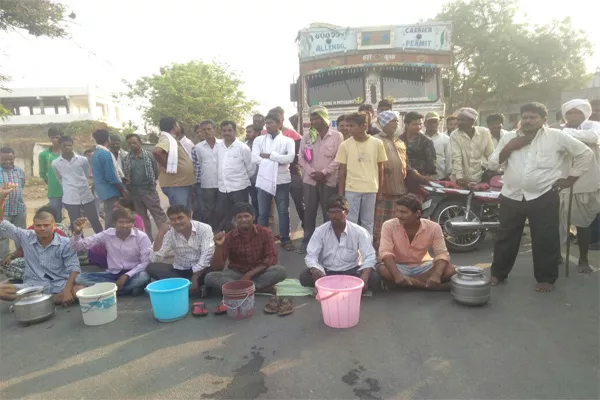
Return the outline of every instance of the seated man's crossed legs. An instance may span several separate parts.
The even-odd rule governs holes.
[[[221,291],[222,286],[227,283],[238,280],[253,280],[257,292],[276,294],[275,285],[280,282],[286,279],[287,275],[285,267],[278,265],[274,265],[269,267],[268,267],[263,271],[252,276],[248,275],[252,270],[245,273],[227,268],[219,271],[213,271],[208,273],[205,278],[205,282],[207,286],[215,289]]]
[[[391,289],[403,287],[432,290],[447,290],[450,288],[449,283],[452,277],[456,273],[455,267],[445,260],[428,261],[416,266],[409,266],[405,264],[397,264],[393,257],[387,257],[379,264],[378,271],[381,278],[387,288]]]
[[[315,282],[320,278],[324,276],[345,275],[354,276],[364,280],[363,278],[363,274],[369,274],[366,278],[367,282],[364,287],[364,291],[368,290],[377,291],[381,286],[381,280],[379,275],[376,270],[369,268],[359,271],[359,267],[357,267],[344,271],[335,271],[325,270],[325,274],[314,268],[307,268],[300,274],[299,279],[301,285],[305,287],[315,287]]]

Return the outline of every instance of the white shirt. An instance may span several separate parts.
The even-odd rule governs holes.
[[[372,244],[372,240],[367,230],[360,226],[347,220],[345,229],[338,240],[330,221],[325,223],[316,228],[311,238],[307,247],[307,253],[305,257],[305,263],[308,268],[315,268],[323,272],[326,270],[333,271],[345,271],[358,267],[362,256],[362,264],[359,269],[374,268],[376,261],[376,254]]]
[[[435,179],[442,179],[450,175],[452,171],[452,152],[450,144],[450,138],[446,134],[442,134],[438,132],[432,136],[427,135],[433,142],[436,153],[436,170]]]
[[[488,162],[488,157],[492,154],[494,147],[489,129],[483,127],[475,126],[475,131],[472,139],[468,134],[457,128],[450,136],[452,155],[452,172],[455,180],[461,179],[465,179],[470,182],[481,182],[483,171],[482,167],[486,167]]]
[[[194,143],[188,138],[184,136],[184,137],[180,139],[180,143],[190,158],[191,160],[191,155],[194,147]]]
[[[160,262],[170,255],[174,255],[173,264],[173,269],[184,270],[192,269],[194,273],[210,267],[214,251],[214,245],[212,228],[208,225],[197,221],[192,220],[192,231],[188,240],[180,233],[171,228],[164,236],[162,246],[157,252],[153,252],[151,259],[152,262]]]
[[[61,156],[52,162],[52,167],[57,178],[63,188],[63,192],[62,203],[69,205],[78,205],[87,204],[96,200],[89,186],[88,178],[90,174],[90,167],[86,157],[74,154],[70,162]]]
[[[218,154],[218,187],[220,192],[226,193],[243,190],[251,185],[250,181],[250,177],[254,174],[255,166],[252,162],[252,153],[248,146],[237,139],[227,148],[224,140],[216,145]]]
[[[202,188],[219,188],[218,173],[218,144],[223,141],[220,139],[216,139],[216,143],[212,148],[206,140],[203,141],[195,145],[193,151],[198,164],[195,169],[200,171],[200,176],[196,176]],[[193,155],[192,158],[194,160]]]
[[[498,146],[499,140],[499,139],[497,139],[492,135],[491,134],[493,145],[494,145],[494,149]],[[500,140],[501,139],[507,131],[503,129],[501,129],[500,134]]]
[[[563,128],[563,132],[570,135],[587,145],[594,154],[594,157],[586,172],[575,182],[573,189],[573,193],[592,193],[600,189],[600,122],[588,121],[583,122],[578,129],[567,128]],[[563,167],[564,177],[568,176],[570,166],[574,160],[569,157]]]
[[[270,154],[269,159],[278,163],[279,163],[277,182],[277,184],[286,184],[291,182],[291,177],[289,169],[290,163],[294,160],[295,154],[295,142],[290,138],[286,137],[280,132],[274,139],[269,133],[260,136],[255,139],[253,144],[252,153],[255,157],[260,157],[260,153],[265,153]]]
[[[501,165],[499,161],[500,152],[512,139],[524,134],[520,132],[507,132],[502,138],[489,160],[489,168],[495,170],[504,169],[502,195],[513,200],[520,201],[524,198],[528,201],[536,199],[550,190],[553,184],[564,175],[564,163],[569,161],[568,155],[573,157],[573,162],[568,175],[577,177],[583,175],[588,168],[593,158],[593,153],[586,145],[560,130],[544,127],[543,126],[529,145],[511,153],[507,160]]]

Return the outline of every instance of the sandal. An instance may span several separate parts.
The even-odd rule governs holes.
[[[192,315],[195,317],[202,317],[208,315],[208,310],[204,307],[204,303],[202,302],[196,302],[192,304]]]
[[[281,299],[279,308],[277,314],[280,316],[285,316],[290,314],[294,312],[294,308],[291,300],[287,298],[282,298],[284,299]]]
[[[284,243],[281,243],[281,247],[285,249],[287,251],[293,251],[296,249],[294,245],[291,240]]]
[[[222,315],[227,313],[227,308],[222,302],[214,311],[213,313],[216,315]]]
[[[276,296],[272,296],[267,304],[264,309],[264,312],[268,314],[274,314],[278,313],[280,303],[280,299]]]

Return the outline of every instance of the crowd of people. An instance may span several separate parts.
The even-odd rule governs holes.
[[[580,272],[589,272],[588,250],[598,250],[598,214],[600,210],[600,101],[573,100],[561,106],[565,124],[555,128],[548,127],[546,106],[536,103],[522,105],[520,128],[505,132],[501,113],[487,117],[488,128],[476,125],[479,115],[473,108],[461,108],[455,116],[440,117],[436,112],[409,112],[400,116],[385,99],[377,108],[364,104],[355,112],[339,117],[333,128],[327,108],[313,105],[309,111],[311,129],[302,136],[284,124],[284,110],[279,107],[253,117],[253,124],[246,126],[246,142],[240,141],[236,122],[204,120],[195,126],[196,144],[186,137],[178,121],[168,116],[160,120],[160,136],[152,151],[143,150],[141,137],[132,133],[125,138],[129,152],[122,150],[121,138],[101,129],[93,133],[95,148],[76,155],[73,139],[52,128],[48,133],[52,145],[39,156],[39,173],[48,186],[49,205],[35,212],[32,228],[26,229],[26,209],[22,194],[25,178],[23,171],[14,165],[14,150],[4,147],[0,148],[0,256],[12,283],[1,285],[3,299],[13,299],[21,286],[42,286],[58,303],[71,304],[78,289],[99,282],[115,282],[119,294],[139,294],[150,281],[180,276],[191,280],[190,294],[202,296],[234,280],[253,280],[257,291],[274,295],[264,311],[286,315],[294,311],[290,300],[277,298],[276,285],[287,277],[286,268],[278,263],[277,241],[282,249],[305,255],[306,268],[299,276],[300,285],[311,287],[324,275],[354,275],[364,280],[364,292],[408,286],[439,290],[455,274],[440,225],[422,217],[423,200],[417,195],[419,186],[434,180],[448,180],[466,188],[483,182],[492,170],[504,173],[500,207],[500,227],[496,238],[491,281],[493,286],[505,281],[516,259],[526,219],[530,227],[537,292],[551,291],[557,278],[569,204],[578,236]],[[291,196],[305,232],[297,249],[291,240],[289,211]],[[105,267],[105,272],[81,273],[79,257],[87,252],[89,260]],[[170,203],[166,213],[161,206],[156,181]],[[280,233],[275,237],[271,229],[276,208]],[[194,303],[194,315],[207,314],[202,302]],[[9,254],[7,239],[15,240],[17,251]],[[61,225],[64,206],[71,225]],[[96,234],[83,238],[83,231],[89,225]],[[320,206],[323,223],[317,227],[317,214]],[[156,236],[152,233],[149,213],[157,228]],[[298,117],[289,118],[297,130]],[[221,313],[226,309],[221,304],[214,312]]]

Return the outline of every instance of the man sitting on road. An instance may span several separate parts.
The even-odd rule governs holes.
[[[213,232],[209,225],[191,219],[191,209],[186,205],[176,205],[168,208],[167,213],[171,226],[170,230],[160,229],[154,243],[154,251],[147,269],[148,274],[155,280],[180,277],[191,280],[190,294],[201,294],[201,287],[210,268],[211,261],[214,253]],[[161,262],[170,254],[174,254],[173,265]]]
[[[329,221],[316,228],[309,242],[305,259],[307,269],[302,272],[299,278],[301,285],[308,287],[314,287],[317,279],[327,275],[349,275],[359,277],[364,281],[363,291],[376,288],[379,284],[378,276],[374,269],[376,262],[376,254],[371,242],[371,236],[365,228],[347,220],[349,209],[348,201],[342,196],[333,196],[326,202],[326,207]]]
[[[113,211],[113,227],[84,239],[81,234],[83,230],[89,223],[87,217],[81,217],[74,221],[74,235],[71,239],[71,246],[77,251],[88,250],[99,245],[106,247],[108,271],[83,273],[77,277],[76,283],[90,287],[96,283],[108,282],[115,283],[118,289],[117,295],[129,294],[136,295],[142,294],[143,290],[150,281],[150,277],[145,270],[150,260],[151,250],[151,242],[148,236],[141,230],[134,228],[134,216],[131,210],[124,208]]]
[[[0,192],[0,237],[7,237],[15,241],[16,245],[23,249],[25,261],[25,268],[23,276],[23,285],[15,285],[16,290],[26,287],[35,286],[40,286],[44,288],[44,292],[53,295],[53,299],[56,304],[68,305],[74,303],[76,299],[75,295],[76,291],[84,287],[75,284],[76,277],[80,272],[79,260],[75,251],[70,247],[68,238],[60,236],[54,232],[56,226],[54,216],[47,212],[37,212],[33,218],[34,226],[34,231],[18,228],[8,221],[4,220],[4,204],[8,195],[17,188],[15,183],[4,185]],[[11,296],[1,298],[8,300]]]
[[[233,209],[234,218],[236,226],[230,233],[220,232],[214,235],[214,241],[216,246],[212,266],[212,272],[208,273],[205,280],[207,286],[220,290],[225,283],[238,280],[253,280],[257,291],[276,294],[275,285],[286,278],[286,271],[283,266],[277,265],[278,259],[274,238],[271,229],[255,224],[254,208],[248,203],[237,203]],[[225,264],[229,260],[228,268],[224,270]]]
[[[386,288],[409,287],[424,289],[440,289],[443,282],[448,282],[455,273],[455,269],[450,263],[450,257],[444,239],[441,227],[435,222],[421,218],[422,210],[422,203],[418,197],[412,194],[407,194],[397,200],[395,213],[396,217],[383,223],[379,253],[382,263],[378,270]],[[433,249],[434,253],[433,259],[428,252],[429,247]]]

